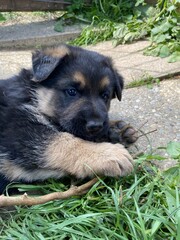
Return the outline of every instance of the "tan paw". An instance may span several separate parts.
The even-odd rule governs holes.
[[[81,157],[81,160],[76,162],[79,164],[78,171],[76,171],[80,178],[89,177],[91,177],[95,175],[116,177],[128,175],[133,169],[133,160],[131,156],[125,148],[121,144],[101,143],[93,143],[86,153],[84,153],[83,158],[83,160]]]

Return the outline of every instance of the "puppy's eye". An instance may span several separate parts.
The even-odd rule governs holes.
[[[77,90],[73,88],[69,88],[71,89],[67,89],[66,92],[69,96],[76,96],[77,94]]]
[[[101,94],[101,97],[105,100],[103,101],[108,101],[109,97],[109,93],[107,92],[105,92]]]

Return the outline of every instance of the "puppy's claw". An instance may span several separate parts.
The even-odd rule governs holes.
[[[137,130],[136,130],[129,124],[121,120],[122,121],[118,121],[112,122],[110,123],[109,136],[109,141],[113,143],[120,143],[127,147],[128,146],[133,143],[137,141],[138,137],[138,135]]]

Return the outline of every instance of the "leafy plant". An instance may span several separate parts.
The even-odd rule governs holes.
[[[169,62],[180,61],[180,43],[179,39],[180,35],[179,16],[179,8],[180,0],[157,0],[157,3],[155,7],[147,5],[144,0],[129,1],[121,0],[122,1],[114,0],[93,0],[90,5],[86,4],[86,1],[72,1],[73,3],[64,16],[60,21],[61,25],[60,29],[62,30],[62,25],[67,22],[76,21],[86,22],[91,24],[84,28],[79,38],[74,40],[72,44],[78,45],[94,43],[106,40],[113,39],[114,45],[130,42],[150,36],[151,45],[145,50],[145,54],[150,55],[164,57],[169,57]]]
[[[168,0],[164,1],[160,0],[162,1],[158,1],[158,5],[157,5],[160,10],[155,19],[153,28],[151,30],[151,34],[150,36],[152,44],[147,49],[144,54],[163,57],[167,57],[170,56],[169,61],[170,62],[180,61],[180,26],[178,22],[180,19],[178,5],[180,2],[179,0],[168,1]]]

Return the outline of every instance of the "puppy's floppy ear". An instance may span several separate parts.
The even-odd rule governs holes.
[[[111,69],[111,71],[112,71],[115,82],[113,97],[113,98],[117,97],[119,101],[121,101],[122,95],[122,91],[124,86],[124,82],[122,77],[116,70],[113,66],[112,59],[108,57],[107,57],[103,60],[103,64]]]
[[[122,76],[115,71],[114,70],[115,81],[114,96],[115,98],[115,96],[117,97],[119,101],[121,101],[122,95],[122,91],[124,87],[124,82]]]
[[[37,82],[41,82],[47,79],[49,75],[53,72],[59,63],[65,56],[69,54],[69,50],[68,46],[64,45],[61,45],[61,46],[54,48],[50,48],[43,51],[36,51],[32,56],[33,75],[33,77],[32,81]]]
[[[33,75],[34,75],[32,80],[35,82],[40,82],[46,79],[51,74],[58,64],[59,63],[59,59],[58,58],[54,58],[51,56],[47,56],[42,53],[38,51],[37,51],[33,54],[32,58],[33,70]]]

